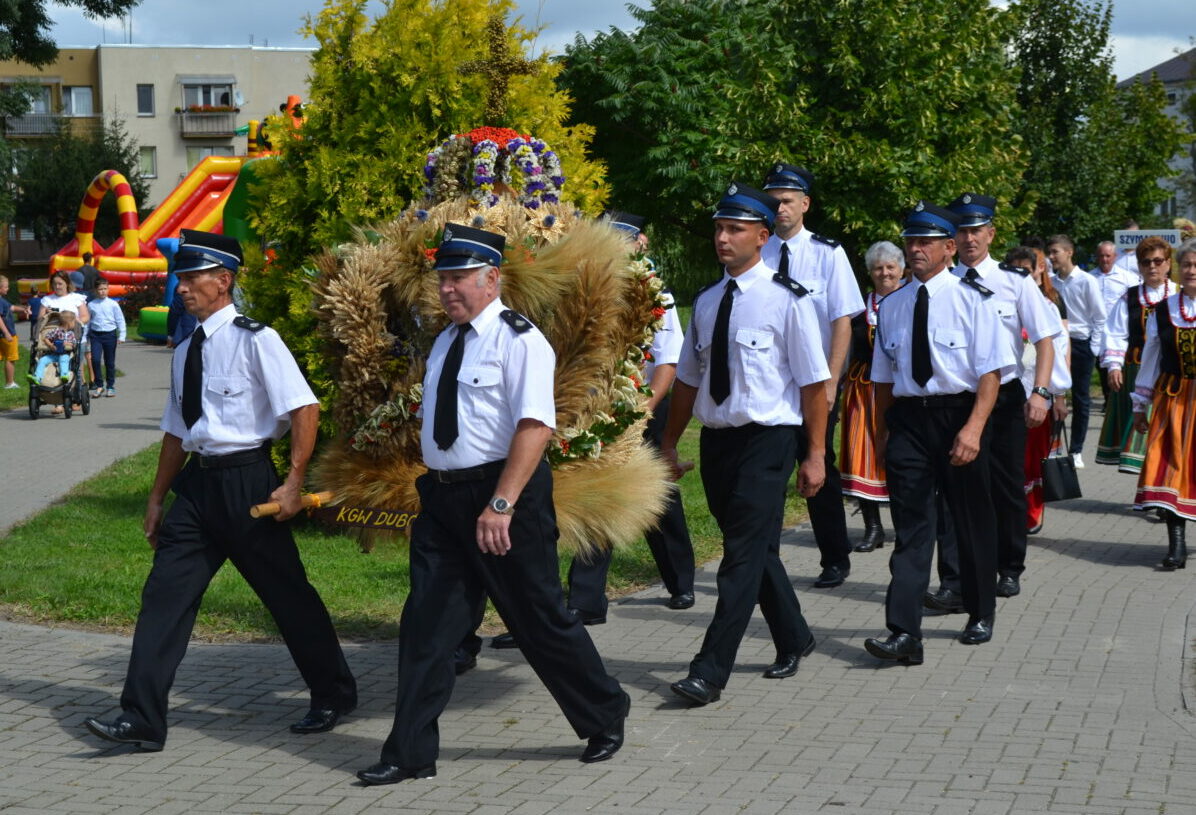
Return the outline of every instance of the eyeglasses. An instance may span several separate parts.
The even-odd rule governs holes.
[[[1166,258],[1158,257],[1150,258],[1140,261],[1140,265],[1155,266],[1159,266],[1170,263]]]

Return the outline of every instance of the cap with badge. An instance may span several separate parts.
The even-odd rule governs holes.
[[[906,216],[901,237],[920,237],[953,238],[960,225],[960,216],[948,209],[920,200],[917,204]]]
[[[646,217],[616,210],[607,210],[601,218],[617,229],[628,233],[630,237],[635,238],[642,232],[646,224]]]
[[[777,162],[766,175],[763,190],[782,189],[788,189],[797,190],[809,195],[814,182],[814,175],[805,168],[782,162]]]
[[[177,250],[174,254],[174,273],[179,274],[222,268],[235,273],[239,270],[243,260],[242,250],[238,241],[234,238],[221,234],[189,229],[182,229]]]
[[[448,270],[466,269],[487,266],[501,266],[506,241],[503,236],[483,230],[449,222],[444,229],[441,243],[437,251],[434,268]]]
[[[960,227],[964,228],[982,226],[990,223],[995,214],[997,201],[994,197],[972,193],[963,193],[948,205],[948,209],[960,216]]]
[[[781,202],[766,193],[738,182],[732,182],[717,206],[712,218],[747,221],[762,221],[771,231]]]

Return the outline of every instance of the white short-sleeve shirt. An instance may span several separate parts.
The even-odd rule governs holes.
[[[518,422],[523,419],[534,419],[553,429],[556,425],[554,390],[555,353],[542,333],[533,326],[520,333],[501,315],[509,309],[497,298],[483,309],[470,323],[471,328],[466,335],[461,367],[458,376],[458,437],[447,450],[440,450],[433,437],[438,385],[447,353],[460,328],[455,324],[448,327],[437,337],[429,354],[423,388],[421,446],[425,464],[431,469],[451,470],[475,467],[507,458]]]
[[[189,337],[176,348],[172,359],[170,392],[161,423],[161,430],[181,438],[184,450],[205,455],[223,455],[253,449],[270,440],[280,439],[290,428],[290,411],[318,402],[291,353],[275,330],[247,320],[237,321],[236,306],[229,304],[201,322],[206,337],[202,347],[203,371],[200,419],[188,430],[182,416],[183,377],[186,358],[193,338]]]
[[[718,283],[702,291],[696,299],[677,370],[678,380],[698,389],[693,414],[705,426],[713,428],[737,427],[753,423],[764,425],[800,425],[802,421],[800,387],[830,379],[822,347],[817,312],[810,296],[795,296],[789,289],[773,281],[774,271],[761,262],[732,279],[726,272]],[[711,344],[716,316],[728,281],[736,281],[728,335],[728,366],[732,392],[721,405],[714,403],[709,390]]]

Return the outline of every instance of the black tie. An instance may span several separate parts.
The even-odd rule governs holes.
[[[915,303],[912,342],[912,366],[913,378],[919,385],[924,387],[931,377],[933,372],[930,353],[928,330],[928,316],[929,296],[925,285],[921,285],[918,290]]]
[[[720,303],[715,322],[711,345],[711,359],[710,392],[715,403],[721,405],[731,393],[728,357],[729,353],[729,325],[734,293],[738,286],[734,280],[729,280],[726,286],[724,295]]]
[[[974,268],[968,268],[964,277],[965,280],[976,280],[979,276],[977,270]]]
[[[778,272],[783,276],[789,276],[789,251],[787,243],[782,242],[780,253],[780,258]]]
[[[188,430],[198,421],[202,414],[202,379],[203,373],[202,346],[206,336],[202,324],[193,332],[184,365],[183,382],[182,415]]]
[[[458,437],[458,377],[463,357],[465,337],[472,325],[467,323],[458,326],[456,336],[447,353],[437,386],[436,406],[434,418],[433,438],[440,450],[448,450]]]

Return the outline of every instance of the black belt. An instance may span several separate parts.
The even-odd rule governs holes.
[[[895,403],[900,404],[915,405],[927,408],[957,408],[974,406],[975,394],[967,392],[957,394],[925,396],[897,397]]]
[[[193,454],[193,458],[197,461],[199,467],[205,469],[219,469],[243,466],[255,463],[264,459],[268,459],[271,446],[269,442],[257,448],[223,455],[216,455],[208,456]]]
[[[506,464],[506,460],[500,460],[481,465],[476,467],[451,470],[440,470],[428,469],[428,474],[436,483],[448,484],[478,481],[499,476]]]

